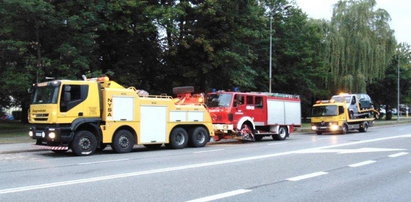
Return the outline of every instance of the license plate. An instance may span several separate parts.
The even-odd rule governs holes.
[[[36,134],[36,137],[41,137],[43,135],[41,134],[43,133],[39,132],[34,133]]]

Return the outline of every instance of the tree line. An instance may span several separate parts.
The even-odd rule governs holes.
[[[331,21],[311,19],[299,8],[288,0],[111,0],[104,1],[71,0],[0,0],[0,106],[22,105],[24,111],[31,100],[27,90],[34,83],[44,81],[47,76],[59,79],[79,79],[83,74],[89,77],[105,75],[124,85],[146,90],[152,94],[170,93],[173,87],[187,85],[195,86],[198,92],[205,92],[215,89],[232,89],[236,87],[243,91],[268,91],[270,34],[272,34],[272,62],[273,92],[301,95],[303,105],[303,113],[306,117],[315,99],[325,99],[342,90],[349,92],[367,92],[383,104],[395,103],[395,99],[389,100],[383,92],[396,93],[394,83],[395,66],[400,58],[402,72],[408,72],[401,75],[403,101],[409,101],[410,51],[408,44],[398,45],[389,24],[390,16],[385,10],[377,9],[375,0],[343,0],[336,3]],[[270,33],[270,17],[273,27]]]

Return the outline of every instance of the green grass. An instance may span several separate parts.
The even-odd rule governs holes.
[[[23,124],[18,121],[0,121],[0,144],[3,143],[15,143],[30,142],[34,141],[28,136],[28,132],[29,124]]]

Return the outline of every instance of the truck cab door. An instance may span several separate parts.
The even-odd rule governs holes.
[[[72,122],[74,119],[83,117],[85,114],[84,110],[85,108],[83,104],[82,104],[86,99],[88,95],[89,87],[88,85],[74,85],[64,84],[62,87],[62,93],[61,91],[59,110],[60,108],[59,118],[64,122]]]
[[[251,117],[252,117],[255,125],[257,126],[261,126],[266,124],[266,112],[265,110],[266,106],[264,106],[264,97],[262,96],[252,96],[248,95],[246,99],[247,103],[246,104],[246,114]]]

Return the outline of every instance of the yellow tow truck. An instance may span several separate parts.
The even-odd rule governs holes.
[[[135,144],[141,144],[149,148],[159,148],[164,144],[169,148],[180,149],[189,145],[195,147],[203,147],[210,140],[210,136],[215,136],[210,116],[205,107],[199,104],[188,104],[182,105],[176,104],[180,100],[167,96],[148,95],[145,91],[139,91],[132,87],[126,88],[106,77],[90,79],[78,80],[57,80],[35,84],[32,101],[29,112],[29,121],[32,125],[29,132],[29,136],[36,140],[36,145],[49,149],[57,153],[64,153],[70,149],[77,155],[91,155],[97,150],[103,150],[109,143],[113,150],[120,153],[130,152]]]
[[[318,135],[325,133],[339,133],[344,134],[349,131],[356,130],[360,132],[366,132],[371,125],[372,127],[374,119],[380,115],[378,111],[374,109],[370,98],[365,94],[342,94],[333,96],[331,100],[319,100],[312,106],[311,129]]]

